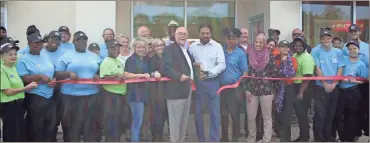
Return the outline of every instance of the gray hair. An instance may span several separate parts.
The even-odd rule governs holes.
[[[130,48],[134,53],[135,51],[137,46],[140,45],[144,46],[146,49],[147,51],[148,49],[148,44],[146,40],[140,37],[137,37],[133,39],[130,45],[131,48]]]

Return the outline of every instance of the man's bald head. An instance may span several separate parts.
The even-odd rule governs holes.
[[[242,44],[247,44],[248,43],[249,33],[248,29],[244,28],[241,28],[240,30],[242,34],[240,37],[239,43],[240,42]]]
[[[150,32],[149,28],[145,26],[142,26],[138,28],[138,33],[137,34],[141,37],[149,37],[150,36]]]
[[[298,37],[301,36],[303,36],[303,31],[297,28],[293,30],[292,33],[292,38],[293,40]]]
[[[176,29],[175,35],[175,39],[177,43],[181,46],[184,46],[187,40],[188,36],[188,32],[186,28],[184,27],[180,27]]]

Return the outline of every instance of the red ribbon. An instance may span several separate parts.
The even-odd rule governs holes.
[[[163,78],[151,78],[147,79],[143,78],[134,79],[118,80],[114,80],[100,79],[95,81],[91,79],[86,79],[72,80],[68,79],[64,80],[53,81],[51,82],[58,83],[62,83],[79,84],[88,84],[105,85],[123,84],[129,83],[133,83],[148,82],[158,82],[165,81],[169,81],[172,79],[165,77],[161,77]],[[190,80],[191,84],[191,88],[194,92],[196,89],[196,88],[195,84],[193,80]]]
[[[237,88],[239,85],[242,79],[247,78],[259,79],[270,80],[281,80],[285,81],[292,80],[343,80],[347,78],[353,78],[359,81],[369,81],[365,78],[354,77],[346,76],[329,76],[311,77],[301,77],[283,78],[279,78],[261,77],[243,76],[236,82],[236,83],[228,85],[222,86],[222,87],[218,89],[217,94],[220,95],[221,91],[225,89],[233,88]]]

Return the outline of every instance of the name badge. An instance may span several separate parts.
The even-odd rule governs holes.
[[[332,63],[338,63],[338,61],[337,57],[332,57]]]

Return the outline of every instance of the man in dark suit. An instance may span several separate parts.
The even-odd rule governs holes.
[[[170,136],[170,142],[182,142],[185,140],[187,124],[188,124],[188,118],[190,110],[191,102],[191,80],[194,79],[193,66],[194,61],[186,49],[185,44],[189,35],[185,27],[180,27],[176,29],[175,38],[175,43],[172,44],[166,47],[163,54],[164,68],[162,72],[164,77],[172,78],[172,80],[165,83],[165,93],[166,97],[169,116]]]

